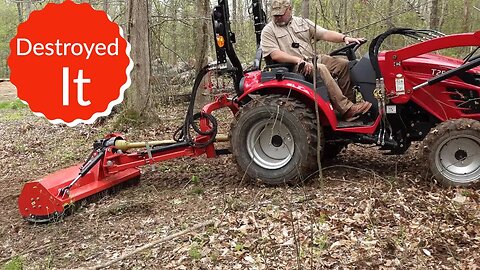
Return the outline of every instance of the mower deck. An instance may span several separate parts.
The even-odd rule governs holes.
[[[79,201],[93,195],[109,189],[121,183],[140,176],[140,169],[132,168],[104,177],[99,176],[98,164],[75,184],[70,190],[69,194],[59,195],[59,190],[67,186],[78,174],[80,170],[81,163],[46,176],[41,179],[26,183],[18,199],[20,211],[22,215],[27,221],[39,223],[51,221],[63,215],[67,209]]]

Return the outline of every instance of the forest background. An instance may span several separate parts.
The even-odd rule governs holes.
[[[170,241],[115,265],[114,269],[221,269],[331,269],[335,268],[382,269],[477,269],[480,264],[479,210],[480,191],[472,189],[447,189],[439,187],[424,178],[425,168],[421,158],[421,145],[414,145],[403,157],[382,155],[376,148],[352,145],[331,164],[324,166],[326,181],[321,185],[316,182],[300,187],[267,188],[241,181],[230,155],[214,159],[197,158],[166,161],[153,168],[146,168],[140,185],[86,206],[65,220],[44,226],[30,226],[19,216],[16,198],[25,182],[80,162],[91,150],[91,141],[115,130],[134,140],[169,139],[177,126],[182,123],[187,103],[176,102],[181,93],[189,93],[196,71],[205,63],[215,59],[210,13],[217,0],[98,0],[89,2],[96,9],[105,10],[113,20],[126,30],[133,49],[140,50],[147,44],[146,60],[135,59],[135,73],[141,70],[148,76],[143,86],[132,85],[126,94],[146,89],[154,94],[150,101],[161,121],[138,128],[128,125],[112,128],[113,121],[69,128],[51,124],[44,119],[35,116],[15,98],[15,88],[6,81],[0,87],[0,132],[0,202],[3,207],[0,213],[0,268],[7,269],[50,269],[84,267],[104,263],[141,245],[212,218],[219,219],[219,224],[196,234]],[[447,34],[480,31],[480,0],[337,0],[303,1],[293,0],[295,14],[313,19],[322,27],[371,40],[390,27],[402,27],[435,29]],[[37,0],[0,0],[0,81],[9,78],[7,62],[10,40],[15,36],[17,27],[33,11],[43,8],[49,1]],[[250,1],[231,0],[229,4],[233,31],[237,37],[236,49],[242,64],[251,65],[256,48]],[[387,40],[382,49],[402,48],[413,41],[401,37]],[[147,19],[146,30],[131,27],[132,17]],[[319,42],[318,52],[328,52],[342,45]],[[441,52],[463,58],[471,48]],[[221,132],[228,130],[230,122],[219,118]],[[269,18],[270,4],[267,0],[264,7]],[[359,56],[367,51],[365,45],[360,48]],[[47,78],[38,89],[48,84]]]
[[[157,92],[158,102],[171,100],[171,96],[180,92],[188,92],[196,70],[200,69],[203,64],[215,58],[210,12],[212,7],[217,2],[213,0],[92,0],[75,2],[89,2],[94,8],[106,11],[114,22],[118,23],[124,30],[129,30],[127,22],[132,20],[127,7],[140,8],[135,14],[148,19],[148,37],[140,40],[148,40],[149,49],[147,68],[150,90]],[[306,1],[293,0],[294,13],[299,16],[307,17],[317,22],[322,27],[359,37],[364,37],[370,40],[390,27],[404,27],[426,29],[434,29],[447,34],[476,31],[480,29],[480,0],[332,0]],[[0,0],[0,78],[9,78],[7,59],[10,52],[9,41],[16,33],[17,26],[28,18],[30,12],[43,8],[49,1],[58,3],[63,1],[25,0]],[[232,31],[237,35],[236,51],[241,61],[247,66],[252,62],[256,49],[251,0],[229,0]],[[394,38],[386,42],[382,49],[400,48],[412,42],[403,38]],[[466,56],[469,48],[450,50],[444,53],[458,57]],[[318,51],[327,52],[339,46],[338,44],[318,43]],[[270,17],[270,0],[264,0],[263,5],[269,19]],[[359,52],[366,53],[367,46],[363,46]],[[146,31],[136,31],[141,34]]]

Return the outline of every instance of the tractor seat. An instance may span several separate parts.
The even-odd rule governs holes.
[[[273,61],[270,56],[266,56],[268,57],[265,57],[265,61],[266,65],[265,64],[264,70],[269,71],[274,71],[281,70],[287,72],[293,72],[294,67],[295,65],[294,64],[286,63],[281,63]],[[251,67],[247,70],[247,72],[259,70],[261,69],[263,52],[261,48],[259,47],[258,47]]]
[[[282,63],[274,61],[270,56],[266,56],[265,58],[264,56],[265,62],[266,64],[265,69],[269,69],[282,68],[286,68],[288,72],[293,72],[295,65],[290,63]]]
[[[288,63],[282,63],[274,61],[270,56],[268,56],[264,58],[266,64],[264,68],[264,71],[271,72],[275,74],[283,74],[285,78],[293,79],[299,81],[307,81],[307,80],[303,74],[297,73],[293,71],[295,66],[294,64]]]
[[[277,80],[282,80],[286,79],[295,81],[299,82],[312,89],[313,89],[313,80],[312,76],[305,77],[304,75],[299,73],[293,72],[295,65],[288,63],[281,63],[273,61],[270,56],[264,57],[266,65],[262,72],[262,82],[264,82],[276,79]],[[327,90],[323,82],[318,75],[317,83],[317,87],[316,91],[325,101],[329,102],[329,98]]]

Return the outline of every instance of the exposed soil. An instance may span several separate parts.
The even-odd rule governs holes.
[[[14,100],[16,97],[16,89],[14,85],[9,82],[0,82],[0,103],[1,101],[5,101]]]
[[[350,146],[335,159],[324,165],[323,181],[312,180],[301,186],[266,187],[243,180],[228,155],[213,159],[201,158],[184,158],[163,162],[153,167],[144,167],[140,184],[82,207],[75,213],[57,222],[45,225],[32,225],[22,220],[17,208],[17,198],[24,183],[65,167],[81,162],[88,153],[93,141],[112,131],[114,119],[101,126],[80,125],[73,128],[51,124],[44,119],[33,116],[28,109],[0,109],[0,204],[0,260],[21,263],[25,269],[67,269],[93,266],[108,261],[149,242],[166,236],[209,219],[215,219],[218,225],[196,231],[157,246],[113,265],[110,269],[378,269],[475,269],[480,263],[480,191],[471,189],[447,189],[439,187],[427,179],[419,150],[422,145],[415,145],[403,156],[383,156],[376,147]],[[163,118],[157,125],[144,129],[122,128],[126,137],[136,141],[151,139],[170,139],[175,128],[182,122],[185,106],[166,108],[158,113]],[[13,98],[11,86],[8,95],[4,86],[0,91],[0,102]],[[226,120],[222,127],[224,133],[229,124]]]

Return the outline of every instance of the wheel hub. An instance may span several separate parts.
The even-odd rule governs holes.
[[[442,174],[453,181],[461,183],[465,183],[480,178],[480,138],[468,135],[458,135],[445,141],[437,150],[437,158],[436,162],[442,170],[441,171]]]
[[[464,161],[467,157],[467,152],[463,150],[459,149],[461,150],[458,150],[455,154],[455,158],[459,161]]]
[[[267,119],[254,124],[250,132],[247,137],[247,147],[248,153],[254,162],[258,165],[266,169],[272,169],[270,170],[278,169],[286,165],[291,159],[293,155],[295,146],[290,130],[282,123],[273,119]]]
[[[277,135],[273,135],[275,136],[272,136],[272,138],[271,142],[274,147],[279,147],[283,144],[283,140],[281,136]]]

